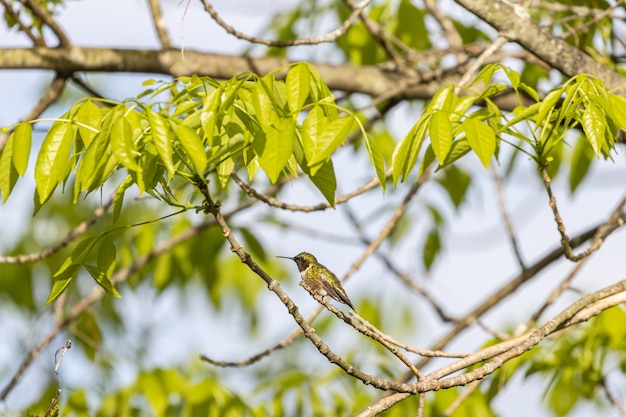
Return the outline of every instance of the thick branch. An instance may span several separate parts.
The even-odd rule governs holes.
[[[622,87],[621,94],[625,94],[626,79],[616,72],[598,62],[582,51],[553,35],[547,29],[539,27],[531,19],[527,9],[519,5],[507,1],[497,0],[492,1],[474,0],[454,0],[460,5],[479,17],[507,36],[511,40],[518,43],[554,68],[569,77],[582,73],[592,74],[600,77],[609,89]]]

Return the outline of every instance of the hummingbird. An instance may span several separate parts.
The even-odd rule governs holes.
[[[294,257],[276,256],[279,258],[290,259],[295,262],[300,272],[302,278],[300,285],[312,294],[317,294],[323,297],[327,295],[336,300],[349,306],[355,311],[355,308],[344,289],[343,289],[339,280],[335,274],[325,266],[319,263],[316,258],[311,254],[306,252],[302,252]]]

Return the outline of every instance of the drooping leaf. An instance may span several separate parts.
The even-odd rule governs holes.
[[[167,170],[169,175],[173,176],[175,171],[172,153],[172,136],[167,122],[165,118],[159,114],[148,108],[146,110],[148,114],[151,128],[152,138],[162,162]]]
[[[174,131],[185,152],[192,162],[195,174],[202,175],[207,165],[207,157],[205,148],[202,142],[202,138],[197,134],[195,130],[184,125],[172,121],[171,124]]]
[[[432,115],[429,127],[429,131],[432,148],[440,163],[444,161],[451,147],[453,138],[452,131],[452,125],[448,115],[442,111],[437,111]]]
[[[425,137],[425,133],[430,119],[422,117],[412,128],[403,139],[399,142],[394,151],[392,158],[392,169],[394,183],[397,187],[398,181],[405,181],[410,172],[415,165],[422,145]]]
[[[310,71],[307,64],[300,63],[297,64],[288,71],[286,78],[286,83],[287,99],[289,107],[292,112],[300,111],[309,95],[311,87],[311,80]]]
[[[604,138],[604,134],[606,127],[606,119],[602,110],[593,105],[588,105],[583,112],[581,123],[587,139],[589,143],[590,143],[596,157],[599,157],[605,141]]]
[[[485,168],[489,167],[490,162],[496,150],[496,138],[495,133],[491,127],[474,117],[468,117],[462,124],[462,128],[465,133],[469,145],[479,158]]]
[[[0,156],[0,193],[2,193],[3,202],[7,201],[18,179],[18,173],[13,162],[13,155],[14,153],[13,146],[15,139],[14,131],[9,137]]]
[[[276,124],[265,126],[262,134],[258,135],[253,144],[255,151],[258,156],[260,165],[274,184],[277,181],[287,162],[293,151],[293,145],[296,139],[295,134],[295,125],[294,120],[290,118],[279,119]]]
[[[13,133],[13,164],[17,172],[20,176],[24,176],[27,168],[30,154],[32,135],[32,127],[30,123],[19,123],[16,127]]]
[[[315,175],[308,176],[333,208],[335,207],[335,194],[337,186],[333,164],[331,159],[330,159],[322,165]]]
[[[594,152],[585,137],[580,136],[577,140],[573,150],[571,167],[570,168],[569,182],[570,192],[573,193],[578,187],[586,176],[594,156]]]
[[[65,176],[68,173],[67,166],[74,137],[74,133],[71,125],[65,122],[57,121],[51,127],[44,140],[39,153],[35,169],[35,180],[40,202],[42,204],[49,198],[56,186],[65,180]]]

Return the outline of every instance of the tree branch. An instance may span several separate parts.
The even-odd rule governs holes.
[[[502,0],[485,1],[481,0],[454,0],[460,5],[480,18],[507,36],[511,40],[516,42],[562,73],[569,77],[582,73],[594,74],[604,82],[608,89],[621,89],[620,94],[625,95],[626,80],[622,75],[595,60],[590,56],[563,40],[553,35],[547,29],[537,26],[531,19],[527,9],[517,4]]]

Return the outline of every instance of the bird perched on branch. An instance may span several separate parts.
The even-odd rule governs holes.
[[[325,266],[319,263],[316,258],[311,254],[306,252],[302,252],[294,257],[276,256],[279,258],[290,259],[295,262],[300,272],[302,278],[300,285],[312,294],[317,294],[323,297],[327,295],[336,300],[349,306],[355,311],[355,308],[336,275]]]

